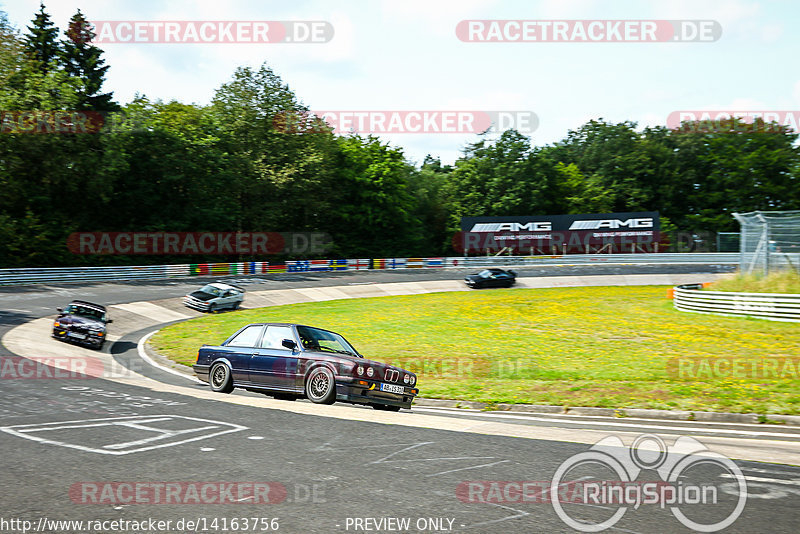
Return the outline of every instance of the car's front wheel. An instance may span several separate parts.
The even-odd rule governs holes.
[[[315,403],[322,404],[334,404],[336,395],[336,388],[333,373],[326,367],[316,367],[309,375],[306,381],[306,395],[308,399]]]
[[[212,390],[216,392],[225,393],[230,393],[234,388],[230,368],[225,364],[220,362],[214,364],[211,368],[209,374],[209,382]]]
[[[208,310],[209,313],[214,313],[217,311],[217,307],[215,303],[213,303],[209,305]]]

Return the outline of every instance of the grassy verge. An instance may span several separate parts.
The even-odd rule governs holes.
[[[219,343],[239,327],[250,322],[282,321],[310,324],[343,333],[366,357],[397,364],[418,372],[422,396],[493,402],[528,403],[580,406],[623,407],[800,414],[800,362],[791,359],[800,353],[800,326],[792,324],[676,312],[665,296],[666,288],[651,286],[498,290],[445,293],[298,304],[208,316],[165,328],[151,340],[158,350],[180,363],[193,364],[199,345]],[[761,358],[769,359],[772,372],[760,372]]]
[[[765,276],[758,274],[739,274],[733,277],[722,279],[710,285],[707,289],[715,291],[743,292],[764,293],[800,293],[800,273],[793,271],[782,271]]]

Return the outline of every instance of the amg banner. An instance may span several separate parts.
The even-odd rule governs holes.
[[[626,213],[532,216],[466,217],[461,219],[461,231],[454,237],[454,245],[457,250],[467,253],[500,251],[505,248],[524,253],[553,254],[587,252],[610,252],[653,251],[660,238],[659,212],[630,212]]]

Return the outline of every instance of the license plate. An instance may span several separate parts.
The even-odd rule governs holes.
[[[67,336],[70,337],[78,339],[86,339],[86,335],[84,334],[77,333],[73,332],[69,332],[68,331]]]
[[[383,383],[382,385],[381,383],[381,391],[383,391],[401,394],[405,391],[404,390],[403,386]]]

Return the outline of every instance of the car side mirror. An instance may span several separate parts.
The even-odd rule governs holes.
[[[283,339],[281,343],[283,347],[293,350],[297,347],[297,345],[294,340],[287,339]]]
[[[59,313],[63,313],[63,309],[61,307],[57,307],[59,308],[56,308]]]

